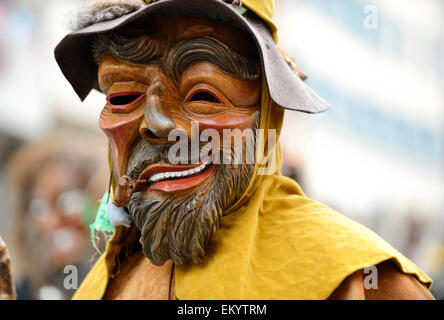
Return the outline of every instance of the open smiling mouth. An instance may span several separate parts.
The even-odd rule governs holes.
[[[191,165],[182,165],[160,164],[151,165],[140,174],[138,180],[144,180],[148,182],[147,191],[154,190],[154,189],[168,192],[182,190],[190,188],[206,180],[210,176],[213,171],[215,166],[211,163],[211,158],[208,159],[199,164]]]

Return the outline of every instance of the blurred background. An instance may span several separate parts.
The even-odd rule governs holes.
[[[371,228],[412,260],[434,279],[433,294],[444,300],[444,28],[444,1],[359,0],[276,0],[276,20],[280,27],[280,45],[294,57],[300,69],[308,75],[307,83],[333,106],[321,116],[287,112],[282,139],[284,149],[285,173],[298,181],[308,196],[324,203],[347,216]],[[84,276],[94,255],[89,238],[88,226],[107,184],[106,140],[96,124],[105,99],[95,91],[82,104],[61,74],[53,58],[53,48],[68,31],[66,20],[69,11],[88,1],[52,0],[0,0],[0,234],[7,240],[12,256],[19,299],[67,299],[74,293],[63,288],[63,265],[76,265]],[[46,255],[35,254],[47,250]]]

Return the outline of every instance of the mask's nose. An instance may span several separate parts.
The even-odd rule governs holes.
[[[162,97],[166,90],[166,87],[164,83],[160,81],[155,81],[147,90],[147,96],[144,116],[144,120],[139,130],[142,137],[148,141],[158,143],[167,141],[170,131],[176,128],[174,121],[170,118],[165,106],[162,101]]]

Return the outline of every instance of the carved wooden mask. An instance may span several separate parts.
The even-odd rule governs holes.
[[[258,128],[260,105],[260,82],[261,74],[255,45],[251,39],[240,31],[215,21],[179,16],[157,15],[148,17],[144,23],[132,24],[121,30],[98,36],[94,46],[95,59],[99,65],[98,80],[101,90],[107,97],[107,103],[101,114],[99,124],[109,139],[114,177],[119,183],[115,197],[118,205],[127,207],[137,227],[141,232],[141,242],[144,254],[154,263],[161,266],[168,258],[179,264],[200,262],[210,241],[220,222],[221,215],[242,196],[251,178],[254,166],[243,162],[239,164],[215,164],[210,161],[184,164],[172,164],[168,157],[169,148],[177,142],[168,139],[172,130],[190,138],[192,134],[192,123],[198,123],[199,132],[213,128],[222,135],[224,129],[254,129]],[[233,150],[221,150],[222,154]]]

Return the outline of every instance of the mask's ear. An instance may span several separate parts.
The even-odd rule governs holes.
[[[281,54],[291,69],[297,74],[298,74],[299,78],[304,81],[307,79],[307,75],[302,72],[298,67],[294,58],[288,54],[285,50],[280,47],[278,47],[279,50]]]

